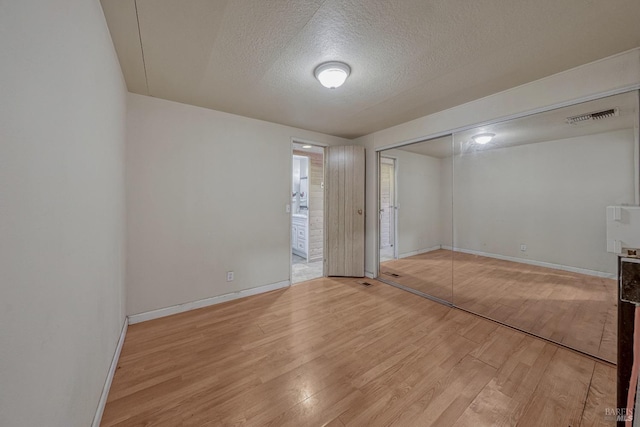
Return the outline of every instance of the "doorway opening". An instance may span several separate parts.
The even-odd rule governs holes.
[[[396,229],[396,215],[397,211],[396,198],[396,159],[388,157],[380,157],[380,248],[380,262],[392,260],[397,258]]]
[[[291,206],[291,283],[294,284],[324,276],[324,148],[316,145],[293,142]]]

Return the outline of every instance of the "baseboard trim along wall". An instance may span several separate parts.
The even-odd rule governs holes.
[[[128,320],[126,317],[125,319],[117,345],[103,388],[95,415],[92,423],[92,427],[99,427],[101,422],[110,389],[125,339],[128,326]]]
[[[245,297],[259,294],[290,286],[290,280],[279,282],[254,288],[252,288],[208,298],[181,304],[128,316],[129,324],[134,324],[163,317],[221,303]]]
[[[440,245],[436,246],[434,246],[429,248],[421,249],[413,251],[406,252],[398,255],[399,259],[413,256],[426,253],[444,248]]]
[[[444,246],[443,244],[442,249],[451,250],[455,252],[459,252],[491,258],[514,262],[543,267],[582,274],[609,279],[616,279],[618,275],[610,273],[563,265],[540,261],[507,256],[496,254],[459,248],[453,248],[450,246]]]

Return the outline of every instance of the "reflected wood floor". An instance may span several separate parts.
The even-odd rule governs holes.
[[[416,256],[381,263],[381,277],[454,303],[460,307],[580,350],[612,362],[616,362],[617,322],[617,289],[615,280],[467,254],[445,250],[437,250]]]
[[[355,280],[323,278],[264,294],[130,326],[102,420],[102,426],[179,426],[267,425],[278,426],[515,426],[584,426],[611,425],[605,418],[605,408],[615,407],[615,368],[587,357],[457,309],[450,308],[371,279],[369,288]]]

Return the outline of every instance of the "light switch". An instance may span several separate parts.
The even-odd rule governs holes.
[[[291,206],[290,204],[286,204],[286,205],[285,209],[286,213],[290,213],[291,211]]]

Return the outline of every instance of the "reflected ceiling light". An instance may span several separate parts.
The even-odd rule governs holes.
[[[475,135],[471,138],[473,139],[475,143],[482,144],[486,144],[492,140],[495,135],[494,133],[483,133]]]
[[[303,145],[302,148],[307,149],[312,148],[312,146],[310,145]]]
[[[347,64],[340,62],[328,62],[321,64],[314,70],[314,75],[322,85],[327,88],[334,89],[342,85],[350,74],[351,70]]]

